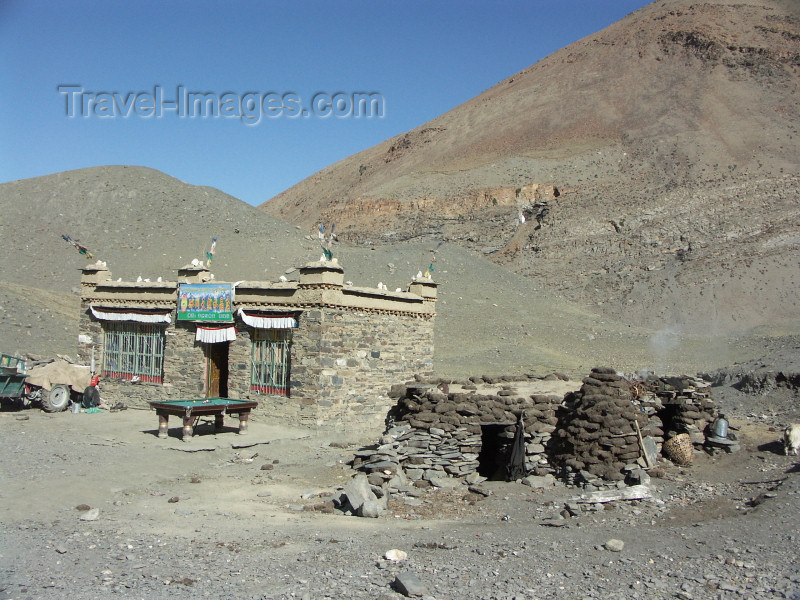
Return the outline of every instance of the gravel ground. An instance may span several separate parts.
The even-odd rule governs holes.
[[[539,491],[517,483],[485,482],[486,497],[462,489],[429,491],[419,499],[392,498],[388,515],[373,520],[311,509],[330,497],[355,474],[347,464],[353,451],[376,440],[374,435],[362,439],[339,432],[292,429],[276,425],[261,408],[252,416],[249,436],[237,436],[232,422],[219,434],[201,423],[192,442],[181,442],[178,427],[166,441],[156,438],[157,416],[146,409],[96,414],[46,413],[32,409],[0,412],[0,446],[6,459],[0,467],[0,599],[196,598],[277,599],[394,599],[418,592],[420,598],[444,600],[513,600],[545,598],[800,598],[797,546],[800,536],[800,465],[795,457],[784,457],[779,441],[784,420],[798,415],[737,414],[730,419],[743,441],[741,452],[711,456],[700,452],[690,467],[660,464],[664,476],[651,479],[651,499],[600,504],[579,503],[580,490],[561,486]],[[403,561],[388,560],[384,555],[394,548],[408,554]],[[567,504],[576,516],[560,516]],[[617,552],[611,539],[624,543]]]

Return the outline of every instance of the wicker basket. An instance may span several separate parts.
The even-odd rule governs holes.
[[[688,465],[693,461],[694,451],[690,436],[686,433],[681,433],[664,442],[662,449],[663,453],[673,462],[679,465]]]

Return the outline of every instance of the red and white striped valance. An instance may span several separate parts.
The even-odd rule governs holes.
[[[239,314],[245,324],[258,329],[288,329],[297,327],[297,321],[292,315],[272,315],[268,316],[249,313],[240,308]]]
[[[170,311],[151,312],[151,311],[131,309],[119,310],[104,308],[97,308],[93,306],[90,309],[93,316],[99,320],[110,321],[132,321],[146,323],[171,323],[171,318]]]
[[[223,327],[209,327],[197,326],[196,331],[196,341],[203,343],[217,343],[235,341],[237,332],[235,326]]]

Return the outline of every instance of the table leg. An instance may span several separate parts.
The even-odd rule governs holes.
[[[248,422],[250,411],[243,411],[239,413],[239,429],[238,433],[241,435],[247,434],[248,428]]]
[[[165,414],[158,414],[159,420],[158,438],[168,438],[168,423],[169,415]]]
[[[223,429],[224,423],[224,415],[225,414],[222,413],[215,415],[215,431],[219,431]]]
[[[183,419],[183,441],[187,441],[191,440],[193,433],[193,429],[194,417],[190,416],[186,417],[186,415]]]

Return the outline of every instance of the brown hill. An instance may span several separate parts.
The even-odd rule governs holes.
[[[669,0],[653,3],[600,32],[576,42],[429,123],[330,166],[260,206],[265,211],[309,228],[317,220],[334,221],[346,240],[376,244],[422,236],[444,239],[484,253],[493,261],[534,279],[534,284],[619,322],[658,330],[716,335],[768,325],[794,331],[800,312],[796,291],[800,278],[798,213],[800,93],[800,3],[780,0],[716,1]]]

